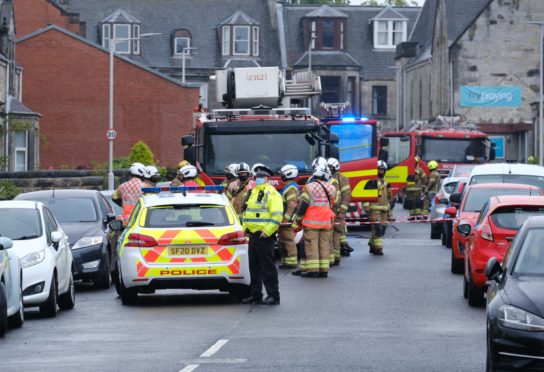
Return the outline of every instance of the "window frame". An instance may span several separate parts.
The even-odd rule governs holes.
[[[372,103],[371,107],[372,111],[372,115],[378,117],[385,117],[387,116],[388,108],[388,101],[387,103],[388,97],[388,89],[387,85],[373,85],[372,88]],[[378,97],[378,93],[380,89],[384,89],[385,94],[383,95],[385,96],[380,98],[384,99],[384,108],[383,112],[379,110],[379,102],[376,101],[381,97]]]
[[[132,49],[133,54],[138,55],[140,54],[140,34],[141,29],[139,24],[133,24],[131,37],[130,40],[133,48]]]
[[[14,135],[14,170],[17,171],[27,171],[28,169],[28,156],[29,138],[28,134],[29,134],[27,130],[23,131],[16,131]],[[23,147],[17,146],[17,135],[19,135],[20,134],[24,134],[25,146],[26,147]],[[18,156],[17,156],[21,151],[24,155],[24,165],[23,169],[18,168]]]
[[[395,49],[397,44],[394,43],[394,32],[401,33],[401,37],[399,43],[407,40],[407,21],[400,19],[378,19],[373,22],[373,29],[374,49]],[[379,42],[379,34],[386,32],[386,38],[387,40],[385,44]],[[394,28],[395,23],[401,23],[401,31],[395,31]],[[385,24],[385,31],[380,30],[380,25]]]
[[[236,25],[232,25],[232,55],[235,56],[247,56],[251,55],[251,31],[249,26]],[[238,42],[246,42],[247,44],[247,52],[245,53],[237,53],[236,50],[236,46]],[[247,34],[247,40],[237,40],[236,37],[236,31],[239,30],[243,30],[241,29],[246,30]]]
[[[187,36],[175,36],[174,39],[174,56],[183,56],[185,53],[185,56],[187,56],[191,54],[191,49],[190,51],[191,45],[191,38]],[[186,52],[184,52],[178,53],[177,49],[177,45],[178,39],[186,39],[187,41],[187,48]]]
[[[254,56],[258,56],[259,54],[259,44],[260,40],[259,35],[259,27],[257,26],[252,26],[251,41],[251,55]]]
[[[230,56],[231,54],[231,27],[229,26],[222,26],[222,55],[225,56]]]
[[[102,45],[105,49],[109,50],[111,46],[111,24],[109,23],[106,23],[102,24]],[[106,44],[107,41],[107,46]]]
[[[113,37],[114,43],[113,48],[115,53],[120,54],[131,54],[132,49],[131,46],[131,24],[127,23],[113,23]],[[128,37],[126,38],[118,38],[116,29],[121,27],[126,27],[128,31]],[[127,49],[126,51],[122,51],[118,50],[118,47],[122,45],[124,40],[125,42],[126,40]]]

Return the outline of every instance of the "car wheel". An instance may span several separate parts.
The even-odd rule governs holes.
[[[463,272],[463,268],[462,261],[457,260],[455,257],[452,248],[451,255],[451,273],[454,274],[459,274]]]
[[[4,337],[4,336],[7,331],[7,325],[8,321],[7,316],[7,300],[5,287],[3,282],[0,282],[0,337]]]
[[[451,222],[452,221],[448,222],[446,232],[446,247],[448,248],[452,248],[452,226]]]
[[[431,239],[440,239],[441,237],[441,232],[442,228],[441,224],[435,222],[431,222]]]
[[[469,277],[467,289],[467,294],[468,302],[469,306],[474,307],[479,307],[483,305],[484,303],[484,293],[482,289],[477,287],[476,286],[473,281],[471,276],[469,274]]]
[[[403,199],[402,205],[403,203],[403,209],[408,210],[406,209],[410,209],[409,206],[410,208],[409,204],[412,204],[408,202],[410,201],[405,197]]]
[[[64,310],[68,310],[72,309],[75,305],[75,287],[74,283],[73,274],[71,274],[69,286],[69,290],[65,293],[59,296],[58,303],[60,309]]]
[[[8,322],[8,326],[11,328],[20,328],[23,326],[25,318],[24,317],[24,308],[22,290],[22,286],[21,288],[19,304],[19,311],[10,317],[9,316]],[[21,284],[22,282],[22,277],[21,279]]]
[[[487,340],[486,361],[486,372],[495,372],[496,370],[496,355],[491,345],[490,337],[489,332],[489,325],[488,323],[487,332]]]
[[[233,284],[230,289],[229,292],[231,295],[235,297],[235,302],[239,302],[243,299],[248,297],[249,295],[249,286],[245,285],[237,284]]]
[[[40,305],[39,308],[40,314],[45,317],[56,317],[58,309],[57,308],[57,299],[58,295],[57,293],[56,276],[52,276],[51,284],[49,292],[49,296],[44,304]]]
[[[125,288],[123,280],[121,274],[119,279],[120,283],[120,294],[121,300],[123,305],[132,305],[136,303],[137,302],[138,294],[136,290],[132,288]]]
[[[120,288],[119,271],[117,266],[116,266],[114,271],[111,274],[112,278],[112,282],[113,282],[118,296],[120,296]]]
[[[441,229],[441,244],[445,246],[446,246],[447,239],[446,238],[446,232],[444,224],[442,224]]]
[[[110,288],[112,283],[109,264],[109,259],[106,254],[104,268],[105,266],[105,272],[103,272],[100,278],[94,281],[94,284],[97,289],[108,289]]]

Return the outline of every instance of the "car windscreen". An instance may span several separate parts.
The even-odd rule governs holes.
[[[337,124],[335,125],[331,125],[331,133],[337,134],[339,138],[338,146],[339,148],[339,158],[340,162],[346,162],[371,158],[374,151],[373,134],[374,126],[367,124]]]
[[[486,159],[486,148],[484,140],[480,138],[476,139],[456,139],[437,137],[423,137],[422,144],[421,158],[425,161],[429,161],[434,160],[439,162],[470,163],[479,162]]]
[[[544,176],[530,175],[503,174],[496,174],[494,175],[475,175],[471,177],[470,181],[471,185],[474,184],[497,183],[513,183],[531,185],[536,186],[543,190],[544,190]]]
[[[145,217],[144,227],[155,228],[174,228],[189,227],[212,226],[226,226],[231,225],[224,206],[220,205],[204,204],[196,204],[194,205],[164,205],[147,208],[146,219]]]
[[[460,164],[455,166],[450,175],[450,177],[469,177],[473,169],[476,165],[477,164]]]
[[[84,222],[94,222],[98,221],[98,216],[95,205],[92,198],[61,197],[53,197],[55,198],[37,199],[47,205],[59,223]]]
[[[532,206],[509,206],[499,208],[492,213],[490,217],[495,225],[500,228],[512,230],[519,230],[522,224],[530,217],[536,215],[544,216],[544,207]]]
[[[506,189],[494,188],[484,188],[482,189],[471,189],[466,197],[467,198],[463,208],[463,212],[480,212],[484,204],[491,196],[514,195],[538,195],[535,190],[527,189],[512,189],[504,188]]]
[[[0,236],[9,238],[13,240],[24,240],[37,238],[42,236],[42,226],[40,218],[39,211],[35,209],[11,208],[0,208]]]
[[[453,181],[455,182],[450,182],[445,184],[444,187],[444,191],[448,194],[452,194],[455,190],[456,186],[457,188],[458,181]]]
[[[204,160],[205,171],[210,174],[223,174],[226,166],[231,163],[245,162],[249,164],[264,163],[276,173],[286,164],[293,164],[302,172],[311,172],[311,163],[318,154],[318,145],[316,141],[312,146],[308,141],[305,133],[236,133],[230,134],[224,133],[210,134],[207,138]]]
[[[515,262],[514,268],[512,274],[518,276],[528,275],[531,276],[544,276],[544,229],[540,228],[534,228],[529,230],[520,248],[518,256]]]

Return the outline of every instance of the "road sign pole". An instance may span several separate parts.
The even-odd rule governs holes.
[[[109,129],[113,131],[113,106],[114,84],[113,80],[114,76],[114,58],[113,53],[114,45],[114,41],[110,39],[109,72]],[[109,140],[109,160],[108,183],[108,190],[114,190],[114,185],[113,162],[113,140]]]

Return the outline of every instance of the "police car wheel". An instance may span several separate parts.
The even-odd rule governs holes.
[[[116,266],[114,271],[111,273],[112,279],[112,283],[113,281],[116,291],[117,295],[120,296],[120,284],[118,267]]]
[[[5,334],[7,330],[8,321],[7,314],[7,297],[5,289],[3,282],[0,282],[0,337],[4,337]]]
[[[120,293],[119,293],[123,305],[132,305],[136,303],[137,302],[138,294],[136,290],[131,288],[127,288],[125,287],[121,276],[120,277]]]
[[[235,297],[235,302],[239,302],[243,299],[249,296],[249,286],[245,285],[237,284],[233,284],[230,289],[229,292],[231,295]]]

